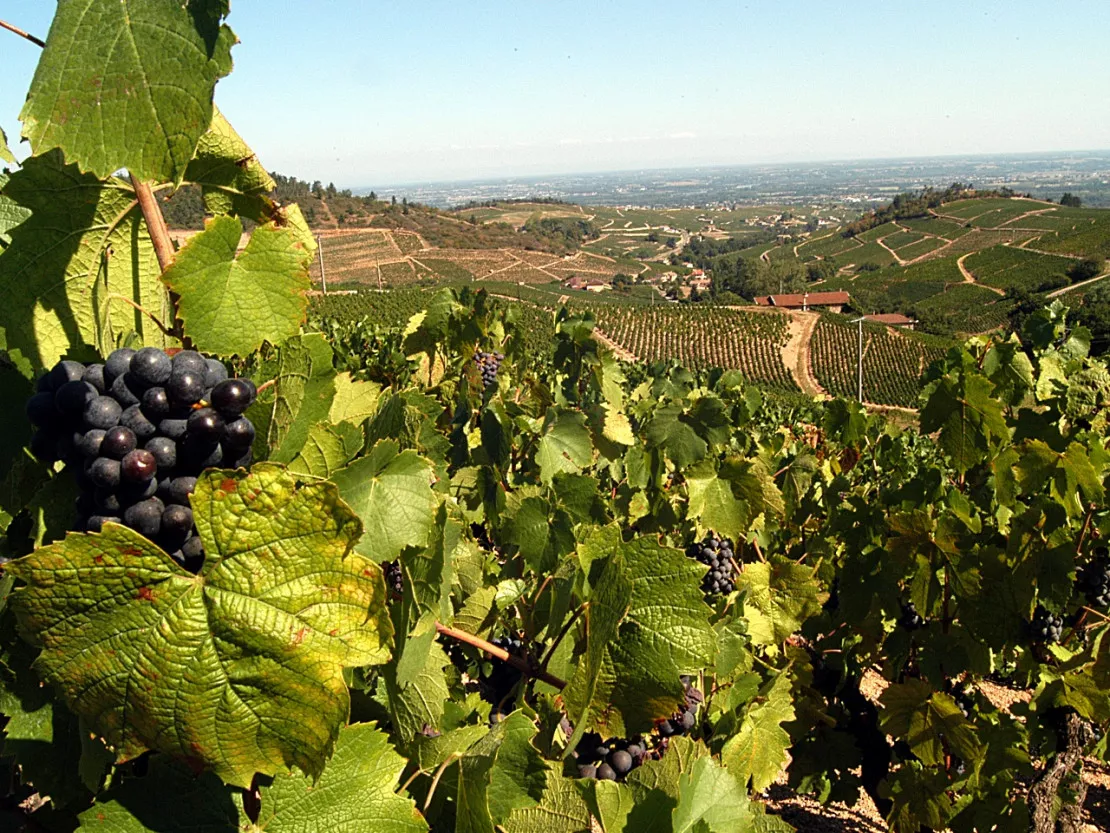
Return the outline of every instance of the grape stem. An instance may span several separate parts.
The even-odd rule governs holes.
[[[424,802],[423,808],[423,812],[427,813],[435,791],[442,776],[448,766],[462,756],[460,753],[454,753],[442,762],[435,774]]]
[[[537,678],[560,690],[566,687],[567,682],[540,669],[533,668],[525,659],[510,654],[506,651],[470,633],[446,626],[436,621],[436,629],[439,634],[473,646],[514,667],[524,675]]]
[[[45,47],[45,42],[33,35],[3,20],[0,20],[0,27],[9,31],[23,38],[40,47]]]
[[[564,625],[543,658],[540,663],[540,668],[545,671],[554,653],[568,632],[588,605],[588,602],[579,606]]]

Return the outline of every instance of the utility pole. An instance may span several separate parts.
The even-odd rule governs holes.
[[[863,335],[862,324],[866,317],[860,317],[850,322],[858,325],[858,340],[857,363],[857,398],[861,405],[863,402],[863,365],[862,361],[863,351]]]
[[[325,268],[323,251],[321,238],[317,234],[316,239],[318,249],[318,253],[321,276],[323,294],[326,296],[327,292]]]

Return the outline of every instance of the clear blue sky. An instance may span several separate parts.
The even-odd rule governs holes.
[[[1110,28],[1109,0],[863,2],[671,2],[607,0],[550,2],[396,2],[233,0],[229,22],[242,42],[233,52],[237,70],[217,87],[216,101],[270,169],[348,187],[376,187],[408,182],[693,165],[1106,148],[1110,146],[1110,82],[1104,39]],[[36,47],[0,31],[0,124],[14,141],[18,113],[36,61]],[[45,36],[54,4],[41,0],[16,0],[0,4],[0,17]]]

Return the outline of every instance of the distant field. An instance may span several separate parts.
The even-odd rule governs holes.
[[[896,251],[925,239],[922,233],[911,231],[897,231],[883,236],[883,243],[890,248]]]
[[[949,244],[947,241],[938,237],[925,237],[915,243],[897,249],[897,255],[907,262],[935,251],[942,249]]]
[[[941,218],[930,217],[901,220],[899,224],[909,229],[952,240],[969,232],[971,228],[959,222]]]
[[[816,237],[798,246],[798,256],[804,259],[811,258],[823,258],[836,257],[845,252],[862,247],[861,243],[852,238],[843,237],[839,232],[834,232],[823,237]]]
[[[940,317],[954,332],[967,334],[984,332],[995,329],[1005,324],[1013,305],[987,288],[973,284],[960,283],[948,285],[945,290],[914,304],[913,309],[918,316],[933,314]]]

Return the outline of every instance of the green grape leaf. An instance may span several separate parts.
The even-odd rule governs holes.
[[[214,108],[213,116],[207,131],[200,138],[195,155],[188,166],[184,180],[201,186],[206,210],[212,214],[234,214],[247,217],[259,223],[280,219],[274,202],[267,195],[275,188],[275,183],[252,151],[218,109]]]
[[[444,762],[453,757],[459,757],[478,741],[486,736],[489,730],[486,725],[466,725],[432,737],[417,735],[413,738],[414,759],[418,767],[425,772],[432,772]]]
[[[64,163],[57,152],[28,159],[20,170],[11,175],[3,193],[31,215],[10,233],[11,242],[0,257],[0,349],[6,349],[25,376],[54,364],[64,355],[106,355],[125,336],[133,332],[148,346],[165,346],[165,337],[150,318],[128,303],[134,303],[164,323],[170,320],[169,296],[158,278],[160,272],[150,239],[130,185],[118,179],[100,180]]]
[[[766,646],[779,645],[792,634],[799,631],[804,620],[819,613],[824,596],[815,578],[813,569],[774,556],[770,561],[746,565],[744,570],[736,578],[737,590],[746,591],[745,611],[753,644]]]
[[[322,335],[313,333],[290,339],[278,349],[266,356],[256,380],[272,380],[273,384],[259,393],[258,397],[246,413],[256,426],[255,459],[268,459],[289,464],[304,446],[313,425],[327,420],[335,392],[335,372],[333,366],[333,349]]]
[[[547,573],[554,570],[560,558],[573,550],[576,544],[572,530],[572,525],[565,512],[551,507],[549,500],[524,487],[508,496],[502,518],[505,528],[505,540],[517,546],[521,555],[530,568],[540,573]]]
[[[780,673],[747,711],[737,733],[727,741],[721,752],[722,760],[743,784],[747,785],[750,777],[752,792],[761,792],[776,780],[787,761],[791,738],[781,725],[795,719],[790,676]]]
[[[83,170],[105,178],[124,167],[141,180],[180,183],[200,139],[212,120],[214,86],[232,67],[230,52],[236,36],[220,22],[227,12],[227,0],[195,0],[187,4],[157,0],[130,0],[107,4],[90,0],[68,0],[59,3],[22,112],[23,132],[36,155],[57,146]]]
[[[12,594],[12,602],[23,636],[43,647],[36,668],[44,680],[56,686],[68,705],[112,746],[121,762],[153,748],[211,767],[226,782],[246,787],[255,772],[273,773],[294,764],[310,774],[319,774],[350,710],[342,668],[385,662],[393,629],[385,609],[385,589],[378,567],[350,551],[362,528],[330,483],[299,484],[294,475],[277,466],[261,464],[252,471],[211,471],[200,479],[191,498],[196,525],[207,555],[200,575],[186,573],[159,548],[130,529],[109,523],[102,534],[73,534],[6,567],[28,585]]]
[[[627,818],[635,804],[631,787],[626,784],[603,780],[590,780],[579,786],[581,792],[590,812],[599,822],[604,833],[622,833],[626,830]]]
[[[732,833],[736,831],[756,829],[789,833],[794,829],[782,819],[763,816],[763,808],[750,800],[747,792],[730,771],[717,765],[711,757],[701,757],[694,761],[689,770],[679,775],[677,803],[672,813],[673,833],[694,833],[699,830],[708,833]]]
[[[427,727],[438,727],[450,694],[443,668],[450,663],[441,647],[433,641],[426,655],[423,667],[406,686],[397,679],[397,661],[389,663],[382,672],[382,680],[375,698],[389,710],[397,733],[404,742],[408,743]]]
[[[590,817],[588,808],[573,780],[549,772],[546,789],[537,805],[514,810],[500,826],[507,833],[578,833],[590,829]]]
[[[251,829],[234,790],[224,784],[212,773],[197,774],[183,762],[161,754],[151,758],[147,775],[143,778],[126,778],[99,797],[98,801],[79,815],[79,833],[146,833],[155,829],[167,833],[230,833]]]
[[[599,530],[580,546],[590,561],[604,560],[585,615],[586,650],[563,694],[570,718],[576,727],[599,728],[604,735],[619,736],[650,729],[654,720],[670,716],[684,698],[679,676],[711,665],[716,645],[709,623],[710,612],[699,587],[704,570],[678,550],[663,547],[656,540],[641,538],[622,543],[618,527],[610,526]]]
[[[304,445],[289,466],[292,471],[326,479],[350,463],[362,449],[364,438],[362,432],[357,426],[344,422],[337,425],[321,422],[312,427]]]
[[[10,178],[7,173],[0,171],[0,253],[9,245],[11,240],[9,232],[28,218],[32,214],[30,210],[20,205],[2,193],[5,185]]]
[[[380,439],[366,455],[333,475],[332,479],[338,486],[342,496],[361,518],[365,531],[356,548],[358,552],[380,563],[396,559],[405,547],[425,547],[430,541],[435,521],[438,498],[431,488],[434,471],[433,463],[411,450],[400,451],[397,442]]]
[[[338,833],[418,833],[429,830],[427,824],[417,810],[412,799],[396,794],[399,779],[406,762],[391,746],[387,735],[371,724],[354,724],[340,731],[334,754],[318,780],[292,773],[277,774],[270,785],[261,787],[261,809],[255,829],[269,833],[298,833],[319,829],[322,822],[327,819],[327,828]]]
[[[915,755],[925,764],[934,766],[943,765],[948,750],[964,759],[971,766],[977,768],[984,755],[984,748],[978,737],[976,728],[964,716],[952,697],[942,692],[934,692],[926,681],[910,678],[904,683],[891,685],[881,695],[880,725],[886,733],[906,741]]]
[[[458,811],[456,831],[492,831],[515,811],[534,808],[544,795],[548,779],[547,765],[530,742],[536,733],[535,724],[522,712],[516,711],[492,727],[487,735],[471,747],[460,761],[458,773]]]
[[[349,422],[358,426],[376,414],[383,388],[377,383],[352,379],[351,373],[345,372],[337,375],[335,382],[335,394],[328,417],[328,421],[337,425],[342,422]]]
[[[708,451],[708,444],[696,431],[678,403],[673,403],[659,408],[647,425],[646,436],[649,447],[660,448],[680,468],[684,468],[703,459]]]
[[[16,164],[16,159],[9,148],[6,135],[1,127],[0,130],[0,161],[9,162],[7,163]],[[0,186],[2,186],[2,182],[0,182]]]
[[[1047,486],[1050,495],[1065,507],[1070,517],[1080,517],[1086,510],[1086,504],[1093,502],[1101,505],[1105,498],[1105,491],[1102,482],[1103,470],[1097,472],[1090,456],[1078,442],[1071,442],[1063,453],[1058,453],[1041,440],[1029,440],[1014,449],[1013,466],[1022,494],[1029,495],[1037,493]]]
[[[308,275],[309,253],[293,232],[270,223],[255,228],[244,250],[236,254],[243,231],[242,223],[235,217],[217,216],[206,222],[205,230],[189,240],[163,275],[163,280],[179,297],[178,310],[185,332],[201,351],[227,356],[232,355],[246,356],[260,347],[264,341],[276,344],[296,334],[305,317],[308,291],[311,287]]]
[[[893,801],[893,806],[887,818],[892,830],[918,830],[923,826],[938,830],[946,829],[957,808],[950,795],[951,789],[947,773],[941,768],[925,768],[918,762],[911,762],[894,770],[886,776],[884,790]]]
[[[995,386],[994,395],[1013,407],[1019,405],[1026,395],[1033,390],[1035,384],[1033,364],[1016,335],[1012,333],[1009,340],[994,343],[983,359],[982,370]]]
[[[752,524],[761,515],[782,515],[784,499],[760,460],[744,460],[738,457],[730,457],[722,462],[718,472],[715,460],[705,460],[686,471],[689,495],[689,514],[698,520],[699,535],[711,530],[734,540],[746,538]]]
[[[1002,412],[1003,404],[992,397],[993,384],[983,376],[973,373],[968,373],[958,378],[953,374],[948,374],[936,382],[921,412],[921,433],[939,432],[938,444],[941,450],[950,457],[953,465],[962,472],[985,460],[996,445],[1009,437],[1009,431]]]
[[[576,473],[590,464],[593,458],[593,448],[591,436],[585,424],[585,416],[581,413],[566,411],[560,412],[551,407],[548,412],[536,453],[536,461],[540,468],[541,480],[545,483],[550,483],[554,476],[561,472]]]

